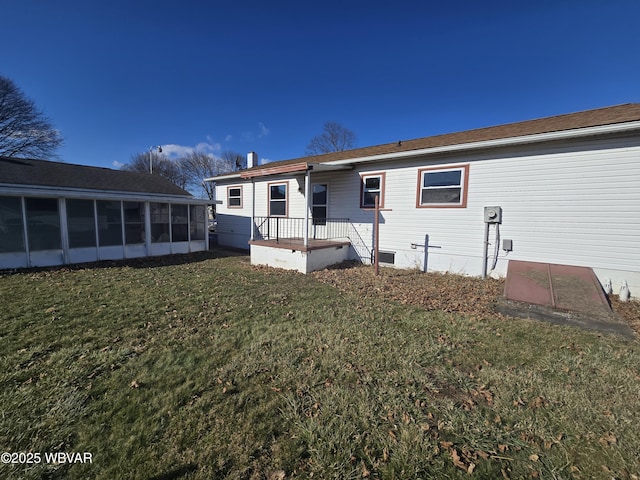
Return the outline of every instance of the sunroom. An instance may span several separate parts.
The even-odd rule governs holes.
[[[157,176],[38,160],[0,158],[0,269],[45,266],[194,252],[208,249],[206,206],[211,202],[193,198],[188,192]]]

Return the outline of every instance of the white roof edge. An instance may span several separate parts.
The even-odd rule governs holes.
[[[215,181],[232,179],[236,179],[241,177],[240,173],[238,171],[237,173],[227,174],[202,179],[206,182],[212,181]]]
[[[0,183],[0,193],[4,194],[26,196],[46,196],[61,197],[103,199],[131,200],[134,201],[139,200],[191,204],[211,204],[216,202],[191,196],[151,193],[109,190],[102,190],[60,187],[37,185]]]

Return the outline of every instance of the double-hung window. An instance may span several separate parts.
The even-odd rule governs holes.
[[[373,174],[361,174],[361,189],[360,208],[375,208],[375,197],[379,196],[379,206],[383,208],[384,204],[385,173],[377,173]]]
[[[242,193],[242,186],[232,186],[227,188],[227,204],[228,208],[243,208]]]
[[[271,183],[268,185],[269,199],[269,216],[286,217],[288,212],[287,204],[288,186],[288,181],[283,183]]]
[[[427,168],[418,170],[418,181],[417,208],[423,208],[454,207],[461,208],[465,208],[467,200],[467,188],[469,164],[460,166],[439,168]]]

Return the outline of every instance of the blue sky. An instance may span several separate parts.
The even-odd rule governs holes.
[[[3,1],[0,35],[0,75],[11,78],[47,115],[66,141],[59,154],[65,162],[114,168],[155,144],[174,156],[196,148],[215,154],[228,150],[240,152],[257,151],[262,162],[301,157],[310,139],[321,131],[325,121],[336,121],[355,132],[361,147],[619,104],[640,101],[640,4],[637,0],[439,1],[273,1],[56,0]]]

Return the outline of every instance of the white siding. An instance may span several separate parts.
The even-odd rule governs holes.
[[[444,271],[481,276],[484,233],[483,211],[485,206],[501,206],[504,212],[499,236],[513,241],[513,251],[508,254],[501,250],[494,275],[504,276],[508,259],[566,264],[592,267],[603,283],[611,277],[616,293],[623,280],[628,280],[632,296],[640,296],[640,138],[607,138],[601,137],[575,144],[561,143],[496,150],[461,155],[433,156],[409,160],[362,164],[353,170],[311,174],[311,183],[327,183],[329,192],[329,217],[349,217],[353,229],[367,246],[358,256],[366,262],[373,242],[373,211],[360,208],[360,173],[385,172],[384,207],[389,210],[381,213],[380,250],[395,252],[396,267]],[[469,164],[467,208],[416,208],[418,168],[456,165]],[[289,178],[289,217],[303,217],[305,205],[303,193],[297,190],[304,187],[304,176]],[[256,181],[256,216],[267,216],[267,181]],[[489,268],[494,250],[495,226],[490,229]],[[245,190],[245,211],[251,214],[249,182]],[[269,183],[280,179],[268,178]]]
[[[250,238],[250,223],[252,208],[252,187],[251,182],[218,182],[216,186],[216,199],[223,203],[216,205],[216,213],[218,241],[219,245],[249,250],[248,242]],[[227,187],[231,186],[242,186],[242,208],[228,208]]]

